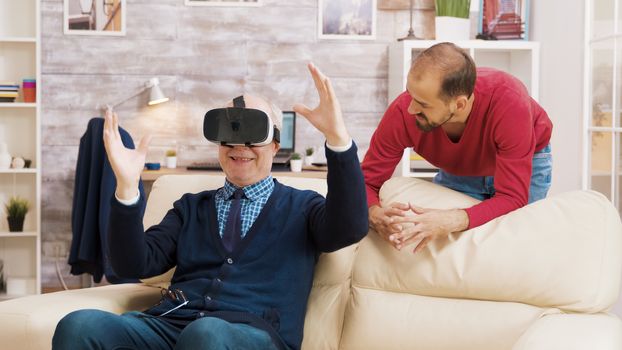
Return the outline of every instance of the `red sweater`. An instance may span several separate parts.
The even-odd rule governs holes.
[[[490,68],[478,68],[474,93],[476,98],[459,142],[453,143],[441,127],[426,133],[417,128],[414,117],[407,112],[412,97],[405,91],[392,102],[371,139],[370,146],[362,164],[367,190],[368,206],[379,204],[378,192],[382,184],[390,178],[405,149],[410,147],[429,162],[451,174],[463,176],[494,176],[495,196],[465,210],[469,218],[469,229],[483,224],[499,216],[526,205],[528,201],[533,153],[547,146],[552,130],[552,123],[540,105],[531,98],[523,84],[517,79],[506,73]]]

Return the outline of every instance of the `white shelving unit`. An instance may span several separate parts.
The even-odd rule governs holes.
[[[472,40],[468,41],[455,42],[455,44],[467,51],[478,67],[491,67],[508,72],[523,82],[534,99],[538,100],[539,91],[538,87],[539,81],[539,43],[524,41],[493,41]],[[423,40],[412,40],[393,43],[389,48],[389,75],[388,98],[389,103],[405,90],[408,72],[414,57],[427,48],[439,42],[436,41]],[[416,161],[418,156],[410,149],[406,149],[401,161],[396,170],[396,175],[416,177],[432,177],[437,173],[431,169],[424,171],[411,171],[411,160]]]
[[[32,161],[29,169],[0,169],[0,259],[3,263],[4,279],[18,279],[27,286],[25,294],[8,295],[0,292],[0,300],[41,293],[41,263],[40,259],[41,243],[41,164],[40,103],[24,103],[21,88],[18,99],[13,103],[0,103],[0,141],[7,144],[9,153],[13,156],[19,156]],[[36,101],[40,101],[40,51],[40,0],[0,0],[0,81],[9,81],[21,85],[23,79],[35,78],[38,84]],[[30,209],[26,217],[23,232],[9,232],[4,208],[4,204],[13,194],[29,200]]]

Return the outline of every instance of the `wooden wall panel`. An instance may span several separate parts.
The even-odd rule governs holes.
[[[63,35],[63,0],[43,0],[42,5],[42,139],[43,186],[42,193],[42,277],[44,289],[59,287],[55,273],[54,243],[60,242],[69,250],[71,239],[70,223],[74,181],[79,142],[90,119],[101,115],[95,106],[118,101],[140,89],[143,83],[155,75],[160,79],[162,90],[172,101],[153,107],[146,107],[147,94],[141,95],[116,108],[122,126],[131,133],[136,143],[148,132],[154,136],[148,158],[157,161],[168,147],[177,146],[179,165],[217,158],[217,148],[202,137],[202,117],[207,110],[220,106],[245,91],[262,95],[272,100],[284,110],[290,110],[295,102],[315,106],[318,100],[316,91],[306,68],[306,63],[312,61],[330,77],[340,100],[348,128],[359,147],[359,158],[363,158],[371,136],[387,105],[388,44],[407,33],[410,13],[404,10],[378,10],[376,40],[318,40],[317,35],[317,0],[264,0],[262,7],[185,7],[182,0],[128,0],[127,36],[116,37]],[[434,37],[434,14],[431,0],[418,0],[414,18],[415,33],[421,38]],[[302,152],[306,147],[322,147],[324,138],[300,116],[297,122],[297,150]],[[79,287],[82,279],[68,275],[69,268],[63,255],[60,268],[70,287]],[[381,4],[400,0],[385,0]]]

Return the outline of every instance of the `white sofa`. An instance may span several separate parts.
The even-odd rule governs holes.
[[[596,192],[576,191],[551,197],[518,210],[478,228],[432,242],[420,253],[414,256],[408,248],[397,252],[372,232],[360,243],[330,254],[322,255],[318,264],[307,311],[303,349],[380,349],[575,350],[622,350],[622,322],[606,310],[617,300],[622,272],[622,227],[618,213],[606,198]],[[141,284],[115,285],[32,296],[0,303],[0,349],[49,349],[55,325],[68,312],[82,308],[97,308],[119,313],[129,310],[139,310],[155,304],[161,295],[157,286],[165,284],[168,276],[161,276]],[[445,208],[470,206],[477,201],[466,196],[421,180],[409,178],[393,178],[381,189],[381,202],[385,204],[395,201],[411,201],[424,207]],[[156,223],[181,194],[221,186],[224,178],[213,175],[175,175],[158,178],[152,189],[144,220],[146,225]],[[327,189],[323,179],[278,178],[283,183],[324,193]]]

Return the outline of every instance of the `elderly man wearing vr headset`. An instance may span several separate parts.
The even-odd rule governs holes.
[[[115,272],[124,277],[142,278],[159,275],[176,265],[176,271],[160,302],[144,312],[131,312],[119,315],[97,310],[82,310],[71,313],[59,322],[53,340],[53,349],[264,349],[300,349],[306,305],[312,283],[314,266],[320,253],[334,251],[359,241],[367,234],[368,226],[365,187],[356,148],[345,127],[339,104],[329,79],[310,63],[309,68],[321,100],[315,110],[299,104],[293,108],[326,136],[326,155],[329,171],[327,176],[328,194],[326,199],[315,192],[298,190],[281,184],[270,176],[272,160],[279,148],[278,135],[279,116],[267,101],[246,94],[233,100],[232,106],[209,111],[205,116],[204,133],[208,140],[219,143],[219,160],[227,177],[223,188],[182,196],[159,224],[151,227],[145,233],[142,223],[144,198],[139,198],[138,185],[150,138],[144,137],[136,151],[125,148],[121,142],[116,115],[106,114],[104,137],[107,154],[117,179],[116,198],[112,200],[109,227],[110,259]]]

